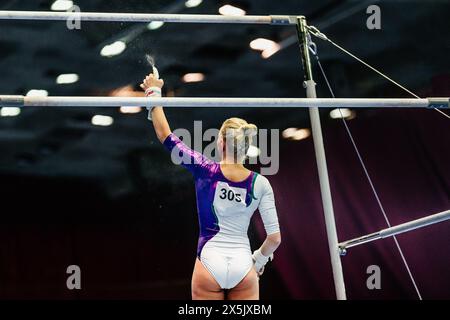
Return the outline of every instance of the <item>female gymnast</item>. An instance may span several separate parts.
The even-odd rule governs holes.
[[[196,259],[191,284],[192,300],[259,300],[259,277],[264,272],[264,267],[280,244],[281,238],[273,191],[267,178],[244,167],[243,163],[248,149],[256,132],[256,126],[238,118],[227,119],[221,127],[217,143],[222,160],[218,163],[213,161],[186,146],[179,138],[172,133],[162,107],[151,107],[149,111],[149,118],[152,122],[158,138],[168,150],[181,156],[181,164],[194,174],[200,230]],[[259,209],[267,235],[261,247],[252,254],[247,233],[251,217],[256,209]],[[164,81],[159,77],[156,71],[146,77],[141,85],[147,96],[160,97]]]

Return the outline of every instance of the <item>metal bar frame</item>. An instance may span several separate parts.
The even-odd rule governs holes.
[[[109,22],[145,22],[158,21],[170,23],[190,23],[245,24],[291,25],[296,24],[295,16],[279,15],[271,15],[260,16],[256,15],[236,16],[213,15],[195,14],[168,14],[160,13],[156,14],[152,13],[113,13],[68,11],[64,12],[46,11],[0,11],[0,20],[34,20],[57,21],[67,21],[71,20],[84,21]]]
[[[319,110],[317,106],[310,106],[309,111],[310,119],[319,178],[322,202],[331,263],[333,275],[336,298],[339,300],[346,300],[346,294],[344,278],[338,243],[338,239],[331,193],[330,185],[323,139]],[[306,90],[306,97],[315,99],[317,96],[315,85],[313,78],[311,62],[309,52],[310,41],[309,41],[307,23],[305,17],[298,17],[297,32],[300,49],[302,57],[302,61],[305,73],[305,79],[304,86]]]
[[[150,106],[159,105],[167,107],[240,107],[263,108],[270,107],[293,108],[308,108],[312,107],[325,108],[434,108],[438,107],[445,108],[449,108],[449,98],[402,99],[385,99],[331,98],[218,98],[164,97],[160,98],[134,97],[115,97],[93,96],[52,96],[44,97],[13,95],[0,95],[0,106],[33,107],[91,107]]]
[[[373,241],[390,237],[400,234],[415,230],[421,228],[448,220],[450,220],[450,210],[446,210],[438,213],[414,220],[401,224],[388,228],[383,229],[374,233],[373,233],[356,238],[339,243],[339,248],[341,256],[347,254],[347,249],[353,247],[363,244],[368,243]]]
[[[329,182],[324,145],[320,120],[319,107],[338,108],[409,108],[413,107],[422,108],[450,108],[450,98],[404,99],[317,99],[309,52],[309,33],[305,16],[239,16],[170,14],[124,13],[68,12],[24,11],[0,11],[0,20],[30,20],[79,21],[144,22],[157,21],[179,23],[208,23],[243,24],[296,25],[298,38],[305,75],[304,85],[307,95],[307,99],[285,98],[276,99],[270,98],[146,98],[124,97],[36,97],[0,95],[0,106],[9,107],[103,107],[126,106],[146,106],[161,105],[167,107],[278,107],[309,108],[323,205],[331,261],[337,299],[346,300],[345,286],[340,255],[346,248],[402,233],[450,219],[450,210],[383,230],[378,232],[340,243],[338,241]]]

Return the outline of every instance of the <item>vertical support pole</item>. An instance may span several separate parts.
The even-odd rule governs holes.
[[[332,268],[337,300],[346,300],[345,286],[341,261],[338,244],[338,240],[335,221],[331,194],[327,166],[321,126],[320,116],[318,107],[310,107],[309,111],[316,158],[319,176],[320,186],[329,248]],[[317,98],[315,84],[313,78],[310,58],[309,47],[310,38],[309,37],[306,20],[304,16],[297,17],[297,32],[305,75],[305,79],[304,86],[306,90],[307,98]]]

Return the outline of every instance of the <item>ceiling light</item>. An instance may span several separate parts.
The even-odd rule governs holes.
[[[26,96],[39,97],[44,97],[48,96],[48,91],[44,90],[33,89],[29,91],[28,91],[26,95]]]
[[[160,21],[154,21],[150,22],[147,26],[147,28],[150,30],[156,30],[160,28],[164,25],[164,22]]]
[[[58,0],[54,2],[53,3],[51,6],[51,10],[56,11],[66,11],[70,10],[73,6],[73,1],[65,0]]]
[[[189,74],[185,74],[182,78],[182,81],[186,83],[188,83],[199,82],[204,81],[205,77],[206,76],[202,73],[187,73]]]
[[[71,74],[62,74],[57,77],[56,82],[58,84],[69,84],[76,83],[79,79],[79,78],[78,74],[73,73]]]
[[[92,117],[91,122],[93,125],[100,126],[110,126],[113,124],[114,120],[113,118],[109,116],[100,115],[96,115]]]
[[[277,52],[281,50],[281,46],[279,44],[275,43],[275,45],[274,45],[270,48],[263,50],[261,54],[262,58],[267,59],[273,55]]]
[[[308,138],[311,134],[310,130],[308,129],[290,128],[286,128],[282,133],[282,137],[289,140],[297,140],[295,141],[302,140]]]
[[[17,107],[3,107],[1,108],[0,109],[0,116],[3,117],[12,117],[20,115],[21,109]]]
[[[126,114],[133,114],[138,113],[142,111],[142,108],[138,106],[134,107],[120,107],[120,112]]]
[[[204,0],[188,0],[185,2],[185,6],[188,8],[191,8],[199,6],[203,1]]]
[[[122,41],[117,41],[109,45],[107,45],[102,49],[100,54],[103,56],[108,57],[119,55],[126,49],[126,43]]]
[[[267,39],[262,38],[258,38],[250,42],[250,48],[254,49],[252,50],[262,51],[269,50],[273,50],[280,47],[280,45],[274,41]]]
[[[219,12],[221,15],[230,16],[244,16],[246,13],[246,11],[237,7],[228,4],[219,8]]]
[[[338,109],[334,109],[331,111],[330,112],[330,117],[333,119],[343,119],[341,118],[348,119],[353,119],[356,115],[357,114],[353,111],[347,108],[342,108]]]

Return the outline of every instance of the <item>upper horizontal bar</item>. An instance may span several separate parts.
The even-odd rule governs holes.
[[[212,15],[190,14],[159,14],[137,13],[111,13],[89,12],[64,12],[42,11],[0,11],[0,20],[69,20],[115,22],[148,22],[155,21],[179,23],[210,23],[233,24],[264,24],[283,25],[296,24],[297,16],[234,16]]]
[[[0,106],[37,107],[109,107],[144,106],[148,107],[158,105],[169,107],[252,107],[256,108],[273,107],[302,108],[316,107],[327,108],[420,108],[437,107],[432,101],[438,99],[443,102],[441,107],[449,107],[449,98],[404,99],[334,98],[323,98],[319,99],[311,98],[200,98],[168,97],[158,98],[136,97],[102,97],[92,96],[84,97],[80,96],[66,97],[60,96],[46,97],[16,96],[0,95]]]

